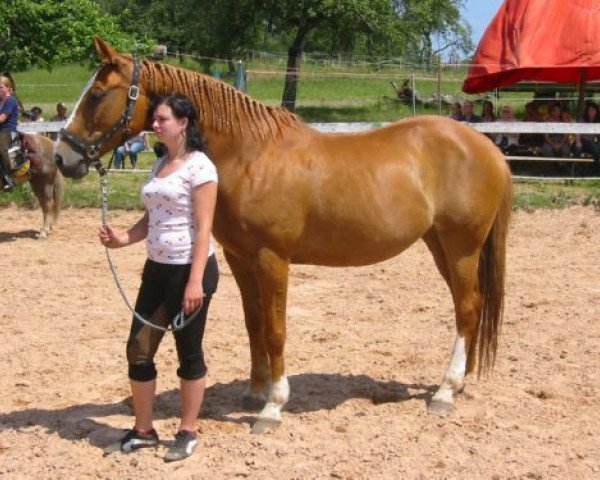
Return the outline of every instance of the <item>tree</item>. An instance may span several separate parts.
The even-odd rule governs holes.
[[[135,40],[119,30],[117,18],[103,12],[94,0],[4,0],[0,12],[0,30],[2,37],[2,46],[0,50],[0,69],[4,71],[22,71],[34,66],[50,69],[56,64],[94,59],[92,39],[94,35],[101,35],[119,48],[131,50]]]
[[[340,25],[353,26],[356,31],[368,36],[381,35],[385,32],[392,32],[387,27],[393,23],[394,12],[389,0],[258,0],[255,5],[266,15],[267,22],[275,31],[290,32],[290,41],[288,49],[288,57],[282,102],[282,106],[292,111],[295,109],[301,57],[304,52],[309,35],[319,28],[329,28],[333,31],[339,30]],[[350,32],[346,27],[344,33]]]
[[[462,20],[460,10],[465,0],[396,0],[396,10],[411,38],[408,44],[410,48],[407,53],[414,59],[430,68],[435,57],[439,57],[443,52],[449,49],[465,54],[473,50],[470,26]],[[434,39],[437,43],[434,49]]]

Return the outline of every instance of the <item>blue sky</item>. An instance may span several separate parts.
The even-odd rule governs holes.
[[[465,19],[471,26],[473,30],[473,40],[476,46],[477,45],[486,28],[491,21],[503,2],[503,0],[466,0],[464,6],[463,15]]]

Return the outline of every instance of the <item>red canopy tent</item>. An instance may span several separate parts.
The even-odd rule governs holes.
[[[475,93],[487,91],[521,81],[540,81],[577,83],[582,86],[586,81],[600,80],[600,0],[505,0],[480,41],[463,87],[465,93]]]

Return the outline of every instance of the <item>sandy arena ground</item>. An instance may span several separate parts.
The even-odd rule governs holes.
[[[249,353],[238,291],[220,251],[221,283],[212,305],[205,346],[209,368],[208,387],[199,425],[200,443],[195,455],[182,463],[164,464],[164,446],[127,455],[102,456],[102,448],[121,436],[132,421],[124,352],[130,317],[114,285],[103,250],[96,238],[99,210],[66,209],[49,241],[34,240],[35,229],[41,227],[41,212],[11,208],[0,209],[0,266],[2,274],[0,302],[0,478],[275,478],[280,479],[349,478],[489,478],[600,478],[599,394],[600,390],[600,212],[582,206],[561,211],[518,212],[513,219],[509,248],[506,314],[495,373],[488,379],[468,378],[467,395],[457,400],[455,412],[446,418],[428,413],[427,404],[445,368],[454,339],[453,312],[450,296],[421,241],[397,258],[371,267],[344,269],[302,266],[292,268],[288,315],[287,367],[293,392],[281,428],[262,437],[249,434],[256,413],[242,410],[240,400],[249,374]],[[156,404],[156,427],[164,440],[170,440],[177,424],[178,397],[174,343],[167,336],[158,353],[159,387]],[[130,297],[134,298],[145,254],[143,243],[113,254]],[[112,224],[127,227],[140,215],[134,212],[112,212]]]

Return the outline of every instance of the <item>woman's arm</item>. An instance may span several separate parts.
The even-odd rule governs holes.
[[[145,213],[131,228],[124,232],[115,230],[108,225],[100,227],[98,235],[101,243],[108,248],[121,248],[138,242],[146,238],[148,231],[148,212],[146,211]]]
[[[192,192],[192,197],[195,222],[195,234],[192,255],[192,263],[188,282],[184,293],[183,302],[184,313],[188,315],[197,309],[202,305],[204,294],[202,282],[208,254],[217,195],[217,182],[207,182],[195,187]]]

